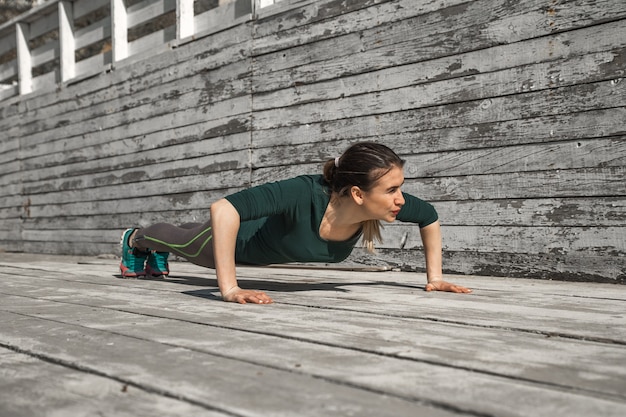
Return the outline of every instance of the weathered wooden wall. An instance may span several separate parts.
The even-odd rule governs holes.
[[[440,213],[444,234],[445,268],[448,272],[624,282],[626,278],[626,80],[626,2],[619,0],[558,1],[554,0],[396,0],[326,1],[282,3],[260,11],[257,19],[51,93],[14,98],[1,103],[0,180],[0,246],[7,251],[85,254],[116,253],[121,228],[159,221],[183,222],[206,219],[211,201],[243,187],[304,173],[319,172],[323,161],[339,154],[353,141],[374,140],[387,144],[407,159],[405,190],[432,202]],[[357,250],[350,261],[398,265],[411,270],[424,267],[417,228],[396,224],[385,227],[385,242],[373,258]]]

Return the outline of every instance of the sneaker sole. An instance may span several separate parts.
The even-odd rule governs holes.
[[[144,271],[139,272],[131,271],[127,268],[123,267],[123,265],[120,265],[120,269],[122,277],[125,278],[138,278],[146,275],[146,272]]]
[[[146,268],[146,275],[151,275],[149,276],[156,277],[165,276],[169,275],[169,271],[162,271],[152,270],[148,265]]]

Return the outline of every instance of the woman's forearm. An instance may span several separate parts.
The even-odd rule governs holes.
[[[452,284],[443,280],[442,265],[442,246],[441,229],[438,221],[421,229],[420,230],[426,261],[427,279],[429,283],[425,286],[426,291],[446,291],[458,293],[471,293],[472,290],[463,286]]]
[[[213,236],[213,249],[216,273],[219,288],[222,296],[226,295],[229,291],[237,287],[235,255],[236,238],[240,225],[240,218],[237,211],[227,199],[221,199],[210,206]]]
[[[438,220],[436,222],[420,229],[421,238],[423,243],[426,266],[427,278],[428,282],[443,280],[442,265],[442,242],[440,224]]]

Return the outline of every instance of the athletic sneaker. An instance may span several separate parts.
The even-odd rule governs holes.
[[[164,252],[150,251],[147,259],[146,266],[146,274],[156,277],[161,276],[167,276],[169,273],[169,267],[168,260],[169,252]]]
[[[121,257],[120,268],[123,278],[137,278],[146,275],[145,266],[146,259],[148,256],[148,252],[142,251],[135,248],[131,248],[129,244],[129,236],[136,230],[131,228],[123,232],[121,239],[122,256]]]

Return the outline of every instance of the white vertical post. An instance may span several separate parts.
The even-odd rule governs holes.
[[[59,35],[61,78],[61,82],[65,82],[74,77],[75,75],[75,45],[74,30],[73,7],[73,3],[69,1],[60,1],[58,5],[59,13]]]
[[[177,0],[176,8],[177,28],[177,38],[178,40],[186,38],[194,35],[195,30],[194,23],[194,0]]]
[[[257,13],[261,7],[260,6],[260,0],[249,0],[251,1],[251,5],[252,11],[251,9],[251,14],[256,21],[257,18]]]
[[[111,32],[112,38],[112,49],[113,63],[117,62],[124,59],[128,56],[128,38],[127,34],[128,30],[128,25],[126,4],[125,0],[111,0],[111,18],[112,28]]]
[[[32,65],[31,54],[28,43],[30,36],[29,24],[25,23],[16,23],[16,35],[18,72],[19,94],[29,94],[32,90]]]

